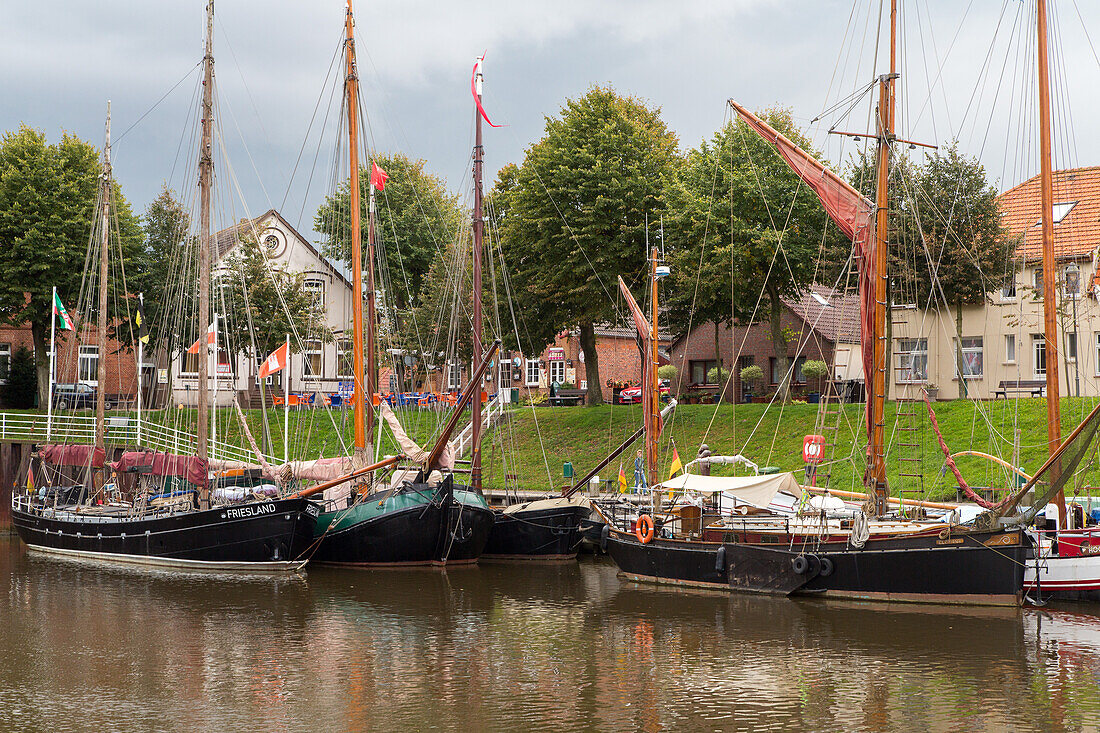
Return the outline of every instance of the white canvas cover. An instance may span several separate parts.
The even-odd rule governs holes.
[[[796,495],[801,494],[801,489],[792,472],[778,474],[742,477],[707,476],[695,474],[682,474],[662,483],[658,488],[665,490],[689,491],[704,494],[721,493],[725,496],[761,508],[766,508],[778,492],[783,491]]]

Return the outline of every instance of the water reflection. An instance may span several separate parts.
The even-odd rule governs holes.
[[[118,728],[173,730],[553,729],[562,730],[684,729],[927,730],[1088,729],[1100,722],[1100,619],[1086,607],[1019,611],[833,603],[664,591],[618,581],[613,566],[589,561],[560,567],[489,566],[449,571],[353,571],[318,569],[294,579],[186,576],[28,558],[16,540],[0,539],[0,618],[0,729],[76,731]]]

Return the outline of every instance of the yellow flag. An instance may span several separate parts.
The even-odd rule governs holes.
[[[618,484],[620,493],[626,493],[628,484],[624,471],[620,464],[620,470],[618,476]]]

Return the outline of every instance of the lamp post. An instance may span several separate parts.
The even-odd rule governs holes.
[[[1080,270],[1076,263],[1072,262],[1066,266],[1064,275],[1065,279],[1065,292],[1070,298],[1072,303],[1074,345],[1074,374],[1075,396],[1080,397],[1079,369],[1080,358],[1079,353],[1080,348],[1078,330],[1077,300],[1080,289]]]

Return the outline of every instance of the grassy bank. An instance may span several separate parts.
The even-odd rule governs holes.
[[[596,408],[516,408],[508,421],[490,431],[483,446],[486,483],[494,487],[504,486],[506,474],[514,475],[521,488],[539,489],[563,484],[562,463],[569,460],[581,476],[641,424],[641,407],[607,405]],[[666,426],[661,445],[661,466],[669,465],[673,442],[685,464],[703,442],[716,454],[742,454],[754,462],[787,470],[802,470],[802,437],[815,431],[817,405],[797,404],[767,408],[763,405],[679,405]],[[1040,399],[988,402],[956,401],[935,403],[935,411],[945,440],[952,451],[975,450],[1012,460],[1017,439],[1020,466],[1029,473],[1037,469],[1046,457],[1046,400]],[[954,496],[954,481],[950,474],[942,474],[943,457],[923,404],[916,404],[915,432],[896,431],[898,403],[887,404],[887,437],[893,446],[888,457],[888,473],[893,487],[901,485],[899,474],[912,472],[900,458],[919,458],[928,497]],[[349,412],[316,409],[290,413],[289,456],[301,459],[344,455],[352,441],[353,429]],[[831,487],[860,491],[866,442],[862,425],[863,405],[846,406],[837,439]],[[250,429],[265,451],[279,457],[283,456],[283,410],[268,410],[265,432],[263,410],[245,411]],[[1005,471],[986,460],[967,456],[957,461],[965,477],[974,486],[1006,486],[1009,479]],[[401,420],[416,441],[429,445],[445,417],[444,413],[402,411]],[[221,409],[218,420],[218,440],[248,446],[235,411]],[[1088,399],[1066,398],[1062,400],[1063,435],[1067,435],[1093,406]],[[194,410],[173,410],[150,414],[146,417],[193,433],[195,418]],[[1088,485],[1100,485],[1094,450],[1092,462],[1083,478]],[[396,452],[391,436],[384,431],[382,453]],[[602,479],[616,476],[620,465],[618,460],[601,472]],[[633,451],[622,457],[623,468],[631,478]],[[900,443],[917,443],[917,448],[899,448]]]

